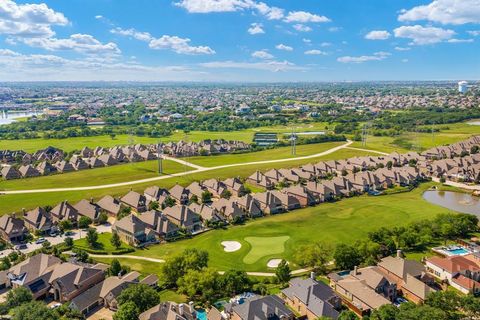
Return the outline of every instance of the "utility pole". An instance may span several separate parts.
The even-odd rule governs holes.
[[[296,137],[295,128],[292,128],[291,141],[291,153],[292,155],[296,155]]]
[[[433,122],[432,127],[431,134],[432,132],[432,144],[434,144],[435,140],[435,122]]]
[[[362,147],[366,147],[367,141],[368,129],[368,125],[367,123],[363,125],[362,130]]]
[[[163,161],[162,163],[163,157],[163,150],[161,146],[161,142],[159,141],[157,145],[157,149],[158,165],[158,172],[161,176],[163,173]]]

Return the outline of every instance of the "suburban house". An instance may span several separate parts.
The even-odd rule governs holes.
[[[71,163],[64,160],[57,162],[54,165],[57,171],[62,173],[75,171],[75,169],[73,165]]]
[[[198,201],[202,201],[202,196],[206,189],[199,183],[195,181],[188,186],[186,188],[191,196],[195,195],[197,197]]]
[[[399,252],[396,257],[389,256],[382,259],[377,265],[378,270],[383,273],[389,278],[393,280],[396,284],[397,288],[402,294],[406,298],[416,303],[423,303],[429,294],[436,291],[434,278],[426,273],[426,268],[422,263],[412,260],[407,260],[401,257]]]
[[[34,209],[27,212],[24,212],[23,217],[24,222],[26,227],[29,231],[34,232],[48,233],[51,229],[53,224],[49,214],[46,211],[46,210],[40,207]]]
[[[269,214],[273,214],[280,213],[284,211],[284,206],[282,202],[279,198],[275,196],[275,194],[270,191],[266,191],[268,192],[257,193],[252,197],[257,200],[259,202],[261,210],[265,213]]]
[[[109,195],[106,195],[97,202],[97,206],[98,206],[104,211],[108,214],[113,216],[117,216],[121,209],[121,202]]]
[[[147,226],[155,232],[160,239],[168,240],[174,238],[178,235],[179,230],[180,230],[178,226],[173,223],[164,215],[160,212],[155,210],[151,210],[146,212],[139,216],[139,219],[144,222]]]
[[[63,201],[53,208],[49,213],[53,223],[58,224],[60,221],[67,220],[71,222],[73,226],[77,226],[78,216],[78,211],[71,205],[66,201]]]
[[[48,175],[56,172],[57,170],[50,162],[46,161],[43,161],[39,163],[36,168],[42,175]]]
[[[237,205],[249,216],[253,218],[259,217],[263,216],[263,214],[260,203],[254,197],[249,194],[246,195],[237,199],[236,200]]]
[[[267,296],[256,296],[246,299],[243,304],[227,304],[225,307],[225,311],[229,317],[230,320],[240,320],[263,319],[279,319],[292,320],[296,318],[295,313],[286,306],[284,302],[279,296],[273,295]]]
[[[5,241],[11,243],[15,243],[23,241],[28,232],[27,228],[25,227],[23,219],[18,218],[13,214],[7,214],[0,217],[0,237]]]
[[[147,188],[144,190],[144,195],[147,201],[147,202],[154,201],[159,201],[160,197],[169,195],[168,190],[160,188],[161,187],[156,186],[152,186]]]
[[[187,207],[195,213],[199,215],[203,221],[207,221],[215,223],[221,223],[226,222],[226,218],[216,209],[212,207],[205,204],[201,204],[193,203]]]
[[[435,277],[449,284],[453,287],[466,294],[471,293],[476,293],[480,292],[480,256],[477,252],[462,256],[455,256],[442,258],[437,256],[431,257],[426,260],[426,266],[429,273]]]
[[[172,222],[181,228],[185,229],[186,231],[191,233],[200,230],[202,226],[199,216],[191,210],[186,206],[182,205],[177,205],[172,207],[168,207],[163,210],[163,214]]]
[[[284,211],[286,211],[298,209],[301,207],[299,200],[295,197],[289,194],[279,190],[273,190],[275,191],[271,191],[271,192],[275,197],[279,199],[283,207]]]
[[[257,171],[251,175],[247,178],[247,182],[257,186],[262,187],[268,189],[273,189],[275,186],[276,182],[273,180],[267,177],[261,172]]]
[[[290,281],[289,286],[281,292],[283,298],[288,306],[294,310],[303,317],[309,320],[315,320],[322,317],[327,317],[336,320],[342,307],[342,300],[330,287],[322,282],[318,282],[312,277],[306,279],[295,278]]]
[[[39,171],[31,165],[22,165],[18,170],[22,176],[24,178],[37,177],[41,175]]]
[[[222,182],[217,180],[218,179],[209,179],[202,182],[202,185],[210,192],[216,197],[221,197],[223,193],[227,190],[228,190],[227,186]]]
[[[170,197],[177,201],[180,205],[187,205],[191,196],[190,192],[185,188],[177,184],[169,190]]]
[[[78,203],[74,205],[74,207],[77,211],[79,215],[84,216],[85,216],[91,219],[93,223],[98,223],[99,214],[101,213],[101,207],[91,201],[85,200],[87,199],[83,199],[78,202]]]
[[[138,193],[134,191],[130,191],[124,196],[120,199],[121,202],[135,210],[135,211],[140,213],[146,211],[147,209],[146,204],[146,200],[145,196]]]
[[[295,197],[298,201],[301,207],[311,206],[316,204],[316,201],[314,196],[312,192],[311,192],[306,188],[300,185],[294,185],[296,186],[291,186],[282,190],[282,192],[283,192],[290,196]]]
[[[183,304],[178,304],[174,302],[170,302],[166,301],[168,302],[163,302],[147,310],[139,315],[139,320],[197,320],[197,315],[192,303],[189,305]]]
[[[19,171],[12,166],[6,166],[2,168],[0,172],[4,180],[8,180],[17,179],[21,178],[21,175]]]
[[[155,240],[155,231],[152,229],[138,217],[134,214],[130,214],[122,219],[116,221],[112,226],[112,231],[116,232],[123,241],[130,244],[134,246],[141,246],[147,243]]]
[[[244,220],[246,216],[245,212],[234,199],[221,199],[212,203],[212,207],[216,209],[224,216],[230,221]]]
[[[246,191],[246,189],[243,184],[239,178],[230,178],[225,180],[224,179],[223,183],[231,193],[233,196],[238,197],[245,195]]]

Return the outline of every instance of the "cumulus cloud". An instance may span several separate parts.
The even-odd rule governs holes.
[[[471,30],[466,32],[472,36],[476,36],[474,37],[479,36],[480,36],[480,30]]]
[[[372,55],[356,56],[345,56],[337,58],[337,61],[343,63],[353,63],[357,64],[366,62],[371,61],[380,61],[385,59],[392,54],[385,52],[377,52]]]
[[[450,39],[456,34],[453,30],[440,28],[436,27],[425,27],[418,25],[412,26],[402,26],[394,29],[394,33],[395,37],[400,38],[405,38],[413,40],[411,44],[418,45],[426,45],[433,44],[445,41]]]
[[[315,49],[311,50],[308,50],[303,53],[306,55],[327,55],[327,53],[323,51]]]
[[[474,39],[461,39],[454,38],[450,39],[446,42],[453,43],[470,43],[474,42]]]
[[[50,51],[59,51],[70,50],[86,54],[119,54],[120,50],[115,43],[111,42],[106,43],[102,43],[91,35],[85,34],[74,34],[65,39],[49,38],[36,38],[22,39],[22,41],[28,45],[41,48]]]
[[[408,51],[412,49],[409,47],[400,47],[398,46],[394,48],[396,51]]]
[[[332,21],[327,17],[318,15],[303,11],[291,11],[293,12],[289,12],[287,16],[285,17],[284,21],[289,23],[293,22],[294,23],[308,23],[312,22],[315,23],[323,23]]]
[[[69,23],[68,19],[61,13],[53,10],[43,3],[39,4],[17,4],[13,1],[9,0],[2,0],[0,3],[0,34],[19,37],[49,37],[55,34],[51,27],[54,25],[59,25],[63,26]]]
[[[171,50],[175,52],[180,54],[195,55],[209,55],[217,53],[208,46],[190,46],[190,39],[186,38],[182,38],[175,36],[163,35],[161,38],[154,39],[149,42],[149,47],[153,49],[164,50]]]
[[[132,37],[138,40],[143,41],[149,42],[149,41],[153,40],[153,38],[150,33],[146,32],[141,32],[136,30],[132,28],[128,29],[123,29],[119,27],[110,30],[111,33],[119,35]]]
[[[308,26],[301,24],[297,24],[293,25],[293,28],[298,31],[301,32],[308,32],[312,31],[312,28]]]
[[[190,13],[201,13],[224,12],[233,12],[245,10],[253,10],[263,15],[271,20],[278,20],[284,18],[284,10],[277,7],[271,7],[264,3],[251,0],[183,0],[174,4],[177,6],[184,8]]]
[[[424,20],[446,24],[450,24],[459,25],[469,23],[480,23],[480,0],[435,0],[427,5],[422,5],[414,7],[408,10],[402,10],[398,18],[399,21],[415,21]]]
[[[252,23],[250,27],[247,31],[252,35],[260,34],[264,34],[265,32],[261,23]]]
[[[286,45],[282,44],[278,44],[275,48],[279,50],[288,51],[293,51],[293,47]]]
[[[311,40],[306,38],[304,38],[301,40],[305,43],[310,44],[311,42]]]
[[[272,59],[275,57],[265,49],[257,51],[256,51],[252,53],[252,57],[263,59]]]
[[[307,68],[299,66],[287,61],[270,61],[250,63],[248,62],[222,61],[212,61],[214,62],[201,63],[200,66],[207,68],[230,69],[246,69],[266,71],[276,72],[287,71],[302,71],[307,70]]]
[[[387,40],[391,35],[388,31],[382,30],[373,30],[375,31],[371,31],[365,35],[365,39],[372,40]]]

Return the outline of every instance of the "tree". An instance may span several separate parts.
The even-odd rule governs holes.
[[[117,220],[120,220],[125,217],[131,214],[131,207],[122,207],[120,211],[117,216]]]
[[[72,229],[73,227],[73,226],[70,220],[61,220],[58,225],[61,232],[64,232]]]
[[[116,249],[118,249],[120,248],[122,244],[119,236],[117,232],[113,232],[111,237],[110,242]]]
[[[33,298],[32,294],[30,290],[24,287],[18,287],[11,290],[7,293],[6,299],[6,303],[9,307],[10,308],[14,308],[21,305],[25,303],[27,303],[33,300]]]
[[[332,246],[322,242],[313,242],[313,243],[300,247],[296,255],[296,260],[301,266],[306,267],[314,268],[315,271],[321,273],[325,273],[327,264],[332,260],[332,254],[333,250]]]
[[[81,216],[78,221],[78,227],[82,229],[84,229],[88,228],[91,223],[92,225],[92,219],[86,216]]]
[[[212,193],[206,190],[206,191],[203,192],[201,196],[202,203],[209,203],[211,202],[212,194]]]
[[[226,199],[230,199],[230,198],[232,195],[231,191],[227,189],[224,189],[221,194],[220,197]]]
[[[213,269],[209,268],[204,268],[200,270],[191,269],[186,272],[182,277],[178,279],[177,284],[178,288],[178,292],[186,295],[190,298],[194,298],[199,301],[206,303],[207,302],[213,302],[215,298],[219,293],[220,289],[219,282],[219,276],[217,271]]]
[[[131,302],[135,305],[139,313],[141,313],[154,306],[158,304],[160,301],[159,293],[154,289],[146,284],[133,284],[121,292],[117,300],[119,305],[121,306],[124,304]]]
[[[194,194],[190,197],[190,198],[188,203],[191,204],[195,203],[198,204],[199,202],[198,196]]]
[[[98,217],[98,224],[105,224],[108,220],[108,215],[104,212],[100,212],[100,213]]]
[[[86,239],[90,247],[93,248],[97,245],[98,235],[98,234],[95,228],[88,228]]]
[[[395,306],[390,304],[388,305],[384,305],[379,308],[378,309],[373,311],[370,317],[371,320],[396,320],[399,310],[400,309]]]
[[[109,274],[112,276],[117,276],[121,273],[122,269],[122,267],[118,259],[113,259],[109,268]]]
[[[117,311],[113,316],[113,320],[126,320],[137,319],[141,312],[140,313],[134,302],[126,302],[126,303],[120,306]]]
[[[393,163],[390,159],[387,163],[387,168],[390,169],[393,167]]]
[[[249,279],[247,275],[244,271],[233,270],[229,270],[224,273],[221,278],[220,281],[221,288],[224,292],[226,296],[233,296],[236,294],[247,291],[250,287],[250,283]]]
[[[165,284],[168,288],[176,285],[178,279],[182,277],[189,270],[200,270],[208,266],[208,252],[202,250],[194,249],[186,249],[179,255],[173,257],[167,260],[162,267],[162,271]]]
[[[176,202],[172,197],[168,196],[165,199],[163,205],[162,203],[162,207],[163,209],[167,207],[171,207],[175,206]]]
[[[338,320],[357,320],[358,318],[355,313],[349,310],[346,310],[342,311],[337,319]]]
[[[160,206],[158,202],[159,201],[153,201],[151,202],[150,202],[148,206],[149,208],[149,210],[158,210]]]
[[[67,237],[64,239],[64,243],[67,248],[69,248],[73,247],[74,242],[72,237]]]
[[[13,310],[13,315],[12,319],[15,320],[56,320],[59,318],[54,311],[46,306],[43,302],[37,301],[31,301],[21,305],[17,307]]]
[[[110,133],[109,135],[112,140],[114,140],[116,136],[116,134],[114,133]]]
[[[444,311],[449,319],[455,319],[455,315],[457,311],[461,305],[461,301],[460,297],[456,292],[450,291],[439,291],[430,293],[425,301],[425,304],[434,308]]]
[[[462,298],[460,303],[462,308],[465,312],[467,315],[469,319],[476,319],[480,318],[480,300],[474,296],[470,294],[463,297]]]
[[[291,271],[287,261],[283,259],[282,259],[275,271],[275,274],[277,278],[280,283],[286,283],[290,280],[291,276]]]
[[[337,267],[343,270],[350,270],[357,266],[362,262],[362,258],[357,248],[344,244],[338,244],[335,250],[333,258]]]
[[[81,262],[88,262],[89,258],[89,256],[87,252],[83,250],[75,250],[76,255],[76,259]]]

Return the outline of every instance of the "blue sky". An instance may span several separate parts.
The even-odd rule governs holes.
[[[51,80],[123,80],[146,81],[323,81],[480,79],[480,0],[270,0],[55,0],[33,1],[0,0],[0,81]]]

